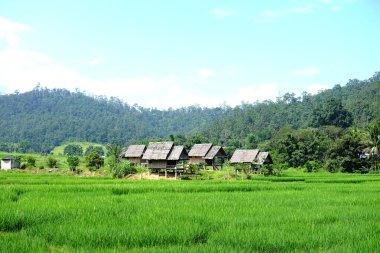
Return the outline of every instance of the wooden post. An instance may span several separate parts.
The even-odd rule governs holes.
[[[177,179],[177,167],[175,167],[175,179]]]
[[[165,178],[167,178],[167,169],[165,167]]]

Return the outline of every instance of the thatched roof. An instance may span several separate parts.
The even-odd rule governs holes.
[[[272,159],[269,153],[270,152],[259,152],[259,154],[258,154],[256,163],[261,165],[264,164],[269,163],[273,163]]]
[[[206,159],[214,159],[216,157],[225,157],[227,156],[224,150],[221,146],[213,146],[209,151],[203,158]]]
[[[130,145],[124,154],[124,157],[127,158],[135,158],[142,157],[145,150],[146,145]]]
[[[173,142],[150,142],[142,158],[142,159],[151,160],[166,160],[169,154],[173,147]]]
[[[179,160],[187,160],[189,159],[188,154],[184,148],[184,146],[174,146],[167,159],[168,160],[178,161]]]
[[[191,149],[188,155],[191,157],[205,157],[211,148],[212,146],[212,144],[210,143],[206,144],[195,144]]]
[[[237,163],[253,163],[258,155],[259,151],[258,149],[248,150],[242,150],[236,149],[230,160],[231,165],[232,164]]]

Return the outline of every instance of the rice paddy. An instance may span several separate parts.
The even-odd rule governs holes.
[[[356,175],[319,173],[311,174],[302,173],[280,177],[255,177],[251,180],[192,180],[188,181],[142,180],[117,180],[105,177],[81,177],[69,175],[50,174],[0,173],[0,252],[377,252],[380,248],[380,175]]]

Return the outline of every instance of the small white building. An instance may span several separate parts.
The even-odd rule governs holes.
[[[1,169],[4,170],[9,170],[15,168],[19,168],[20,166],[20,162],[12,156],[8,156],[3,158],[2,157],[1,164]]]

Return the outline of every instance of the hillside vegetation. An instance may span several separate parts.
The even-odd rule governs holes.
[[[161,110],[126,104],[116,98],[92,97],[80,92],[72,92],[62,89],[49,89],[38,87],[29,92],[0,95],[0,150],[8,152],[36,152],[49,153],[57,146],[69,141],[79,141],[105,144],[117,143],[123,146],[133,143],[146,143],[150,140],[170,140],[189,148],[195,143],[210,142],[224,146],[230,156],[235,148],[259,148],[272,151],[276,163],[283,163],[293,167],[303,166],[308,162],[314,162],[318,164],[329,164],[331,168],[338,167],[350,171],[362,170],[368,163],[358,159],[365,149],[374,151],[379,144],[375,143],[378,135],[373,127],[375,123],[380,121],[380,72],[364,81],[351,80],[344,86],[337,85],[316,95],[311,95],[304,92],[300,97],[288,93],[274,101],[268,101],[242,104],[233,108],[228,106],[213,108],[203,108],[196,106],[177,109]]]

